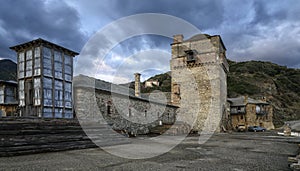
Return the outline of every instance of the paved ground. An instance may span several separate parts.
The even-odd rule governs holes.
[[[296,138],[280,137],[270,132],[262,133],[248,133],[217,134],[204,144],[198,144],[198,137],[194,136],[187,137],[182,143],[170,151],[162,155],[148,159],[133,160],[114,156],[104,151],[99,148],[59,152],[36,154],[23,156],[7,157],[0,158],[0,170],[88,170],[220,170],[224,171],[229,170],[237,171],[256,170],[269,170],[276,171],[289,170],[287,161],[288,155],[296,155],[298,148],[297,144],[289,143],[291,141],[300,141]],[[125,144],[124,148],[127,148]]]

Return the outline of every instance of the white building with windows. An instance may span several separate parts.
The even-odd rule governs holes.
[[[65,48],[40,38],[35,40],[11,47],[9,48],[17,52],[18,78],[19,105],[20,111],[20,115],[26,117],[60,118],[73,118],[72,89],[73,67],[73,59],[78,53]]]

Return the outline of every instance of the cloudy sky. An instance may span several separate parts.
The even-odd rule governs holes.
[[[278,64],[296,68],[300,68],[300,0],[275,0],[271,1],[263,0],[252,1],[228,0],[224,1],[218,0],[191,0],[187,1],[179,0],[105,0],[98,1],[88,0],[69,0],[65,1],[51,0],[16,0],[12,1],[2,0],[0,8],[0,58],[8,58],[16,61],[15,53],[8,49],[11,46],[40,37],[73,50],[80,52],[96,33],[104,30],[107,25],[119,20],[124,17],[144,13],[159,13],[174,16],[184,20],[197,27],[201,32],[213,35],[217,34],[221,36],[227,49],[227,57],[232,60],[239,61],[255,60],[270,61]],[[171,39],[160,35],[145,34],[132,37],[113,45],[111,50],[103,56],[93,55],[82,60],[82,56],[76,57],[77,64],[75,69],[80,73],[111,81],[115,78],[120,82],[125,82],[133,79],[133,73],[140,72],[146,77],[150,75],[169,70],[170,50]],[[119,35],[123,31],[124,27],[117,28],[109,33],[114,36]],[[105,40],[98,46],[105,46]],[[138,27],[139,32],[145,27]],[[106,39],[112,38],[108,35]]]

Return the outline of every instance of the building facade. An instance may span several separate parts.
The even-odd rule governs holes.
[[[175,123],[176,119],[176,112],[178,108],[177,106],[170,105],[166,103],[158,101],[154,98],[145,97],[139,94],[138,88],[135,90],[103,81],[95,78],[94,78],[81,75],[74,77],[74,98],[76,110],[76,116],[82,124],[89,123],[86,125],[92,125],[92,123],[103,123],[110,126],[114,131],[123,131],[134,134],[147,134],[153,128],[159,125],[171,125]],[[135,83],[138,85],[140,74],[136,73],[135,76]]]
[[[1,81],[0,79],[0,117],[15,116],[18,104],[17,89],[17,82],[13,81]]]
[[[32,41],[11,47],[9,48],[17,52],[18,80],[18,87],[19,101],[20,115],[24,117],[62,118],[73,118],[72,86],[73,72],[73,59],[78,53],[70,50],[63,47],[42,39],[37,39]]]
[[[230,103],[230,118],[233,130],[234,129],[235,129],[239,126],[245,126],[247,130],[248,126],[259,126],[264,127],[269,130],[270,129],[274,129],[273,120],[272,121],[273,115],[273,110],[272,105],[264,100],[257,100],[250,98],[246,96],[240,96],[242,97],[232,98],[228,98],[228,102]]]
[[[210,124],[220,124],[221,118],[226,112],[227,84],[226,77],[229,70],[226,58],[226,49],[220,36],[218,35],[211,36],[206,34],[197,34],[186,41],[182,35],[175,35],[173,43],[171,44],[172,52],[172,58],[170,64],[172,77],[171,90],[171,103],[178,106],[186,113],[182,114],[188,117],[192,113],[196,113],[196,118],[191,117],[191,120],[195,119],[196,121],[193,127],[194,131],[199,131],[203,130],[208,119]],[[221,128],[221,127],[215,125],[216,127]]]
[[[159,86],[159,81],[157,80],[149,80],[145,82],[145,87],[147,88],[148,87]]]

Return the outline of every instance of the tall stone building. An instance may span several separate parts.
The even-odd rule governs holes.
[[[218,130],[220,127],[220,121],[225,117],[226,109],[227,85],[226,76],[229,69],[225,54],[226,50],[221,38],[219,35],[212,36],[205,34],[198,34],[185,41],[183,35],[175,35],[173,42],[171,45],[172,51],[172,58],[170,64],[172,78],[171,93],[171,101],[173,105],[178,105],[184,118],[191,123],[194,122],[193,130],[200,131],[209,127],[209,131],[215,131],[214,126]]]
[[[19,103],[20,113],[21,116],[29,117],[59,118],[73,118],[72,89],[73,67],[73,57],[79,54],[78,53],[42,39],[37,39],[29,42],[14,46],[9,48],[17,52],[18,80]]]

